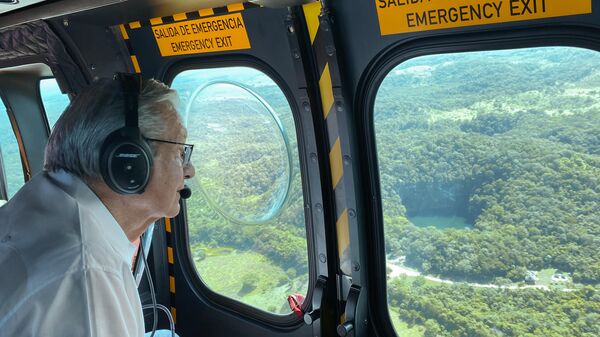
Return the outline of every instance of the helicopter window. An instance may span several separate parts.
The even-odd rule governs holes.
[[[41,79],[39,87],[40,91],[40,94],[50,129],[52,129],[54,125],[69,103],[68,95],[62,93],[55,78],[47,78],[45,79]]]
[[[183,71],[171,83],[180,95],[180,111],[188,131],[188,143],[195,144],[192,160],[196,170],[196,176],[186,183],[196,192],[187,202],[187,213],[190,249],[197,272],[207,287],[217,293],[274,314],[291,314],[287,299],[288,294],[306,294],[308,283],[307,246],[298,148],[292,111],[282,91],[274,81],[262,72],[247,66]]]
[[[387,74],[378,91],[374,106],[374,125],[378,159],[386,250],[388,309],[396,332],[401,336],[580,336],[600,334],[600,300],[600,229],[598,220],[600,197],[600,53],[590,50],[568,47],[535,48],[422,56],[399,64]]]
[[[6,190],[8,198],[12,197],[21,187],[24,183],[24,178],[19,149],[15,134],[6,109],[4,105],[0,103],[0,148],[2,160],[2,171],[6,180]],[[5,203],[3,199],[0,203]]]

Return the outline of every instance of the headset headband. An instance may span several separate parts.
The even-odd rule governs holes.
[[[118,80],[122,87],[125,98],[125,128],[138,128],[138,100],[142,84],[142,78],[141,74],[122,73],[120,72],[115,74],[115,79]]]

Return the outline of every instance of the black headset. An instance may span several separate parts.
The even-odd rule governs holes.
[[[111,133],[103,143],[100,154],[100,167],[104,182],[114,191],[120,194],[139,194],[143,193],[150,179],[153,163],[153,157],[150,147],[147,142],[142,136],[138,126],[138,100],[141,89],[142,79],[140,74],[117,73],[114,78],[120,84],[123,94],[125,111],[125,126]]]

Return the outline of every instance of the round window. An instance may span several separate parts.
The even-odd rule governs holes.
[[[196,178],[201,191],[209,204],[213,209],[231,221],[246,224],[257,224],[266,222],[278,215],[287,198],[290,187],[292,174],[292,160],[287,134],[282,124],[273,110],[265,100],[256,93],[241,84],[228,81],[219,81],[206,84],[196,89],[190,97],[184,116],[188,132],[188,140],[194,143],[194,154],[192,160],[196,170]]]

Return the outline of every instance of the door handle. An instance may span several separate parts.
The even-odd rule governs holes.
[[[338,336],[343,337],[354,337],[354,332],[356,311],[360,293],[360,288],[352,284],[349,291],[345,307],[345,321],[337,326],[337,332]]]
[[[304,322],[308,325],[312,325],[316,320],[320,319],[321,313],[322,302],[326,285],[326,277],[320,275],[315,285],[314,292],[312,298],[312,311],[304,313]]]

